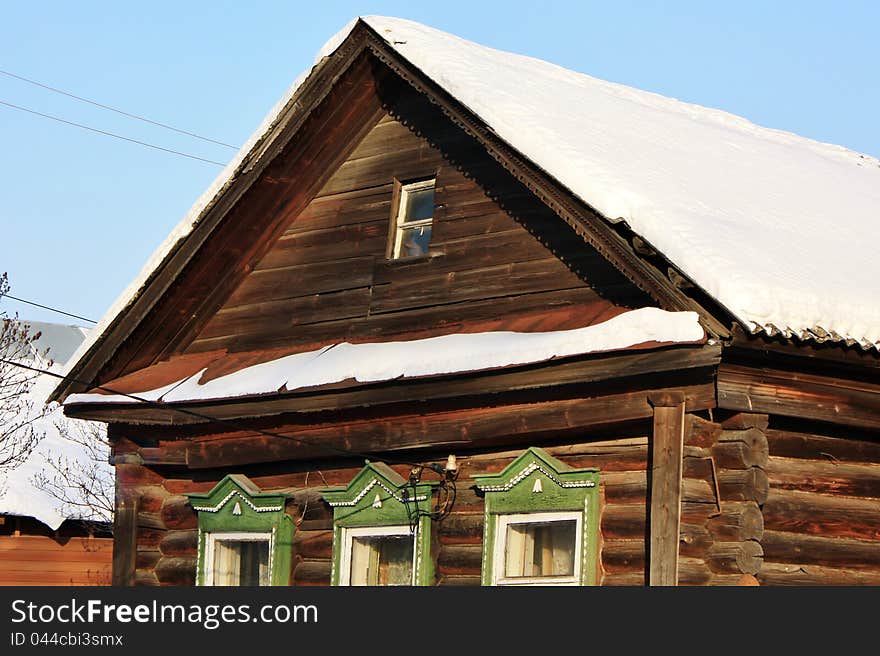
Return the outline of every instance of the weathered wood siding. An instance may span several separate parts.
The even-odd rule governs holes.
[[[54,532],[34,520],[27,518],[6,517],[4,524],[0,528],[0,586],[47,586],[110,585],[113,543],[110,537],[90,537],[82,531],[75,530],[64,525]]]
[[[819,432],[816,427],[771,424],[767,432],[770,456],[767,466],[769,495],[763,509],[765,531],[762,541],[765,562],[757,577],[766,585],[880,585],[880,436],[851,429],[844,429],[833,434]]]
[[[606,585],[644,585],[646,578],[646,549],[645,520],[648,489],[647,474],[648,436],[635,434],[619,438],[544,447],[547,452],[574,467],[599,467],[602,473],[601,558],[600,580]],[[156,468],[126,464],[116,466],[121,484],[139,493],[138,532],[136,583],[142,585],[193,585],[196,562],[197,518],[183,492],[209,491],[225,474],[212,469],[194,474],[168,468],[162,473]],[[279,466],[248,467],[238,470],[263,489],[298,487],[299,491],[287,505],[298,526],[295,534],[291,585],[329,585],[332,553],[332,511],[317,492],[322,487],[348,484],[361,469],[362,463],[323,463],[319,465],[292,464],[284,474]],[[459,454],[460,473],[457,498],[452,512],[444,521],[434,524],[433,533],[436,580],[438,585],[479,585],[482,555],[483,499],[474,489],[471,475],[499,472],[522,453],[522,449]],[[408,475],[408,467],[393,467],[402,475]],[[446,457],[437,457],[436,462],[442,464]]]
[[[454,125],[439,125],[410,116],[405,125],[388,114],[381,118],[303,212],[292,218],[280,237],[193,340],[186,353],[218,349],[253,350],[346,340],[374,340],[389,336],[422,336],[443,332],[489,330],[505,319],[504,329],[549,330],[588,325],[610,318],[622,310],[589,285],[622,302],[646,305],[648,300],[486,154],[468,147],[469,138]],[[393,181],[436,176],[435,213],[429,256],[410,262],[386,259],[392,212]]]

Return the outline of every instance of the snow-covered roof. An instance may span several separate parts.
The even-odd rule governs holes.
[[[36,321],[21,321],[27,326],[29,335],[41,335],[30,344],[32,351],[33,360],[41,365],[51,363],[66,363],[89,334],[89,329],[78,325],[64,324]]]
[[[700,343],[706,337],[695,312],[671,312],[649,307],[626,312],[604,322],[583,328],[538,333],[494,332],[455,334],[398,342],[346,343],[332,344],[317,350],[290,355],[252,366],[202,382],[206,369],[155,389],[136,392],[137,396],[148,401],[179,402],[211,400],[274,393],[283,390],[293,392],[349,380],[365,383],[482,371],[543,362],[559,358],[620,350],[647,343],[659,345]],[[83,393],[68,395],[64,405],[82,403],[132,403],[131,396],[98,393]]]
[[[48,460],[83,471],[89,471],[94,466],[100,467],[102,480],[112,480],[113,472],[109,462],[93,461],[92,454],[83,445],[64,436],[58,426],[63,426],[67,432],[81,431],[89,422],[64,418],[62,406],[55,404],[46,414],[35,419],[32,425],[35,433],[45,435],[24,461],[10,470],[0,473],[0,514],[33,517],[55,530],[67,519],[83,519],[87,520],[106,519],[86,510],[74,508],[38,485],[36,478],[43,472],[51,479],[53,475],[47,468]],[[38,365],[45,366],[46,362],[40,362],[48,349],[50,359],[59,358],[51,368],[56,373],[63,368],[64,361],[60,357],[66,352],[68,356],[79,342],[90,332],[82,327],[29,321],[30,333],[42,332],[35,342],[38,352],[34,354]],[[34,412],[38,412],[56,381],[51,376],[39,375],[28,393]],[[69,490],[73,502],[82,500],[75,490]]]
[[[590,77],[534,58],[495,50],[411,21],[370,15],[363,18],[392,48],[485,122],[495,133],[611,221],[624,221],[751,330],[880,347],[880,307],[874,291],[879,269],[871,236],[880,208],[880,160],[837,146],[817,142],[790,133],[758,126],[741,117]],[[268,133],[311,71],[305,71],[290,87],[255,132],[164,241],[71,360],[71,366],[84,356],[140,293],[152,275],[189,234],[232,180],[249,154]],[[356,25],[353,20],[325,44],[316,57],[316,63],[336,50]]]

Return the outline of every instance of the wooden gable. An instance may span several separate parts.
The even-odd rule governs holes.
[[[629,308],[656,304],[488,153],[482,145],[372,55],[362,52],[328,92],[322,103],[233,206],[177,278],[106,364],[99,380],[114,381],[161,363],[173,378],[187,372],[200,353],[246,353],[250,363],[334,342],[417,338],[454,332],[559,330],[597,324]],[[395,181],[436,176],[434,225],[429,254],[421,259],[391,261],[387,258]],[[213,371],[234,371],[240,358],[225,365],[216,362]]]
[[[407,125],[386,112],[300,214],[289,219],[282,233],[183,352],[190,353],[220,349],[243,351],[283,347],[303,347],[344,340],[358,341],[421,337],[440,333],[503,329],[528,331],[573,328],[604,321],[623,310],[611,298],[629,306],[646,304],[650,301],[612,269],[569,228],[509,176],[491,170],[491,160],[476,149],[466,153],[467,162],[450,162],[450,154],[467,139],[454,125]],[[394,180],[436,177],[434,220],[429,255],[411,260],[388,260],[387,255],[394,201]]]

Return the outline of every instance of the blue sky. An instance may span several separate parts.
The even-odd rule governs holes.
[[[242,144],[297,75],[309,66],[321,45],[355,15],[380,14],[409,18],[493,47],[538,57],[584,73],[742,115],[755,122],[880,157],[880,87],[878,83],[880,3],[842,0],[836,3],[801,1],[715,3],[705,2],[472,2],[167,2],[155,0],[149,3],[91,2],[4,3],[0,37],[0,69],[230,144]],[[7,271],[15,295],[97,320],[137,274],[149,256],[220,170],[219,166],[175,156],[59,124],[0,105],[0,192],[0,272]],[[0,100],[224,163],[234,151],[140,123],[0,75]],[[65,317],[3,299],[0,310],[33,320],[68,321]]]

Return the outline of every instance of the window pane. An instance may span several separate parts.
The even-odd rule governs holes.
[[[573,520],[560,521],[509,524],[507,530],[505,577],[534,577],[573,576],[574,566],[577,521]]]
[[[350,585],[386,586],[399,585],[410,585],[412,581],[413,539],[411,535],[394,535],[390,536],[370,536],[353,538],[352,544]]]
[[[268,561],[269,557],[269,544],[267,540],[241,541],[216,540],[214,550],[214,584],[221,586],[262,586],[269,585]]]
[[[404,210],[402,214],[402,221],[407,222],[419,220],[428,219],[433,216],[434,204],[434,187],[405,191],[405,203]]]
[[[402,229],[402,236],[399,257],[415,257],[427,254],[431,236],[431,225]]]

